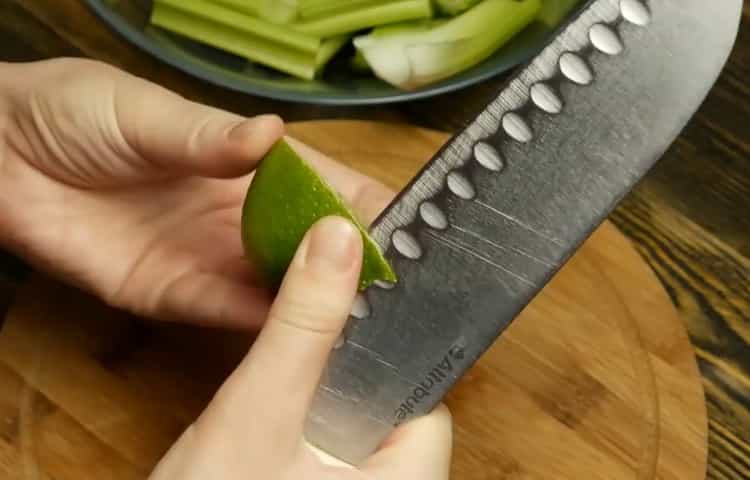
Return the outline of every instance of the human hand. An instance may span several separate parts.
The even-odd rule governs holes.
[[[325,462],[303,439],[304,423],[328,356],[343,328],[353,303],[361,265],[361,237],[350,222],[331,216],[320,221],[310,230],[300,245],[269,314],[268,319],[248,355],[220,389],[202,415],[187,429],[154,470],[150,480],[242,480],[253,479],[276,480],[445,480],[449,478],[452,436],[450,415],[443,405],[427,416],[401,425],[372,457],[357,469]]]
[[[61,59],[28,64],[0,64],[0,245],[25,258],[33,266],[95,294],[112,305],[143,316],[221,326],[258,327],[265,317],[271,300],[269,293],[255,284],[253,268],[243,256],[239,229],[241,206],[256,163],[283,133],[282,121],[273,115],[248,119],[186,100],[160,87],[100,63],[75,59]],[[379,184],[317,154],[297,143],[291,142],[368,219],[387,202],[391,194]]]

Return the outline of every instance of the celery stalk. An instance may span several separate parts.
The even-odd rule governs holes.
[[[304,19],[319,17],[329,16],[340,13],[350,11],[356,8],[371,7],[400,1],[402,0],[297,0],[299,16]],[[233,1],[242,1],[240,0],[230,0]]]
[[[479,3],[482,0],[433,0],[438,11],[445,15],[454,16],[460,14]]]
[[[230,8],[239,12],[248,14],[257,17],[259,17],[261,7],[267,0],[213,0],[213,3],[219,4]],[[161,0],[154,0],[157,2]]]
[[[212,0],[213,3],[221,4],[239,12],[248,14],[273,23],[280,24],[289,24],[297,18],[297,0]]]
[[[429,21],[409,22],[377,28],[370,34],[354,38],[354,45],[362,53],[377,76],[383,80],[402,89],[414,89],[452,76],[483,61],[528,25],[535,20],[541,8],[541,0],[483,0],[479,4],[456,17],[440,21]]]
[[[298,16],[298,9],[296,0],[265,0],[262,4],[258,15],[260,18],[276,24],[289,24],[296,20]]]
[[[320,45],[320,39],[315,36],[291,30],[287,27],[273,24],[222,6],[207,0],[155,0],[155,3],[159,3],[198,17],[213,21],[256,37],[261,37],[292,48],[312,53],[316,52]]]
[[[432,9],[431,0],[401,0],[386,3],[376,2],[369,6],[348,8],[342,1],[342,8],[331,15],[292,24],[291,27],[300,32],[324,38],[337,35],[355,32],[364,29],[409,20],[432,17]]]
[[[256,62],[304,79],[313,79],[316,71],[320,44],[319,39],[263,22],[255,18],[200,0],[155,0],[150,21],[155,25],[186,37],[235,54]],[[278,30],[286,32],[279,37]]]
[[[542,7],[538,17],[540,21],[549,27],[554,28],[564,19],[581,0],[542,0]]]

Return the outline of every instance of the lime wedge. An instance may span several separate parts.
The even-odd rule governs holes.
[[[363,290],[377,280],[396,282],[395,273],[366,229],[336,191],[327,183],[282,139],[275,144],[260,163],[246,195],[242,213],[242,241],[246,256],[253,262],[262,278],[270,287],[278,288],[299,244],[310,227],[319,220],[328,216],[338,216],[350,220],[361,232],[364,247],[359,289]]]

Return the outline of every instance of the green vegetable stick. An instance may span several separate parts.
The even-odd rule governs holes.
[[[438,10],[445,15],[454,16],[459,14],[478,4],[482,0],[433,0]]]
[[[347,8],[343,5],[341,11],[327,16],[290,25],[297,31],[324,38],[341,34],[351,33],[364,29],[397,22],[431,17],[433,13],[431,4],[431,0],[403,0],[394,2],[382,3],[360,8]]]
[[[300,18],[307,20],[312,18],[329,16],[353,10],[352,9],[376,6],[381,6],[388,3],[394,3],[403,0],[298,0],[298,10]]]
[[[297,19],[298,15],[298,9],[296,0],[266,0],[259,12],[260,19],[261,18],[271,22],[285,25],[291,23]]]
[[[267,0],[213,0],[213,3],[219,4],[230,8],[237,11],[258,17],[262,6]],[[154,0],[157,2],[161,0]]]
[[[276,25],[209,1],[203,0],[156,0],[155,4],[167,6],[190,15],[212,21],[220,25],[224,25],[240,32],[246,33],[254,37],[263,38],[273,42],[299,50],[311,53],[316,53],[320,45],[320,37],[291,30],[284,26]]]
[[[313,79],[316,73],[320,40],[316,38],[310,38],[304,50],[295,48],[279,43],[276,38],[265,36],[265,30],[251,28],[252,22],[246,22],[247,18],[257,23],[258,20],[233,12],[227,12],[219,7],[196,0],[157,0],[154,5],[150,21],[155,25],[186,37],[218,48],[303,79]],[[316,45],[313,50],[309,45]]]
[[[210,0],[214,3],[220,4],[231,8],[239,12],[251,15],[275,24],[285,24],[290,23],[297,18],[297,0]]]
[[[449,77],[483,61],[529,24],[535,20],[541,7],[541,0],[485,0],[459,16],[448,19],[404,23],[377,28],[367,36],[354,37],[354,45],[363,55],[378,77],[391,84],[404,89],[414,89]]]

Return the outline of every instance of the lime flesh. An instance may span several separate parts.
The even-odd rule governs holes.
[[[278,288],[299,245],[308,230],[319,220],[328,216],[338,216],[349,220],[359,229],[363,240],[363,257],[358,289],[363,290],[378,280],[393,282],[397,281],[395,273],[366,229],[335,190],[327,184],[283,139],[276,143],[260,163],[247,193],[243,207],[241,228],[243,246],[246,254],[269,287]]]

